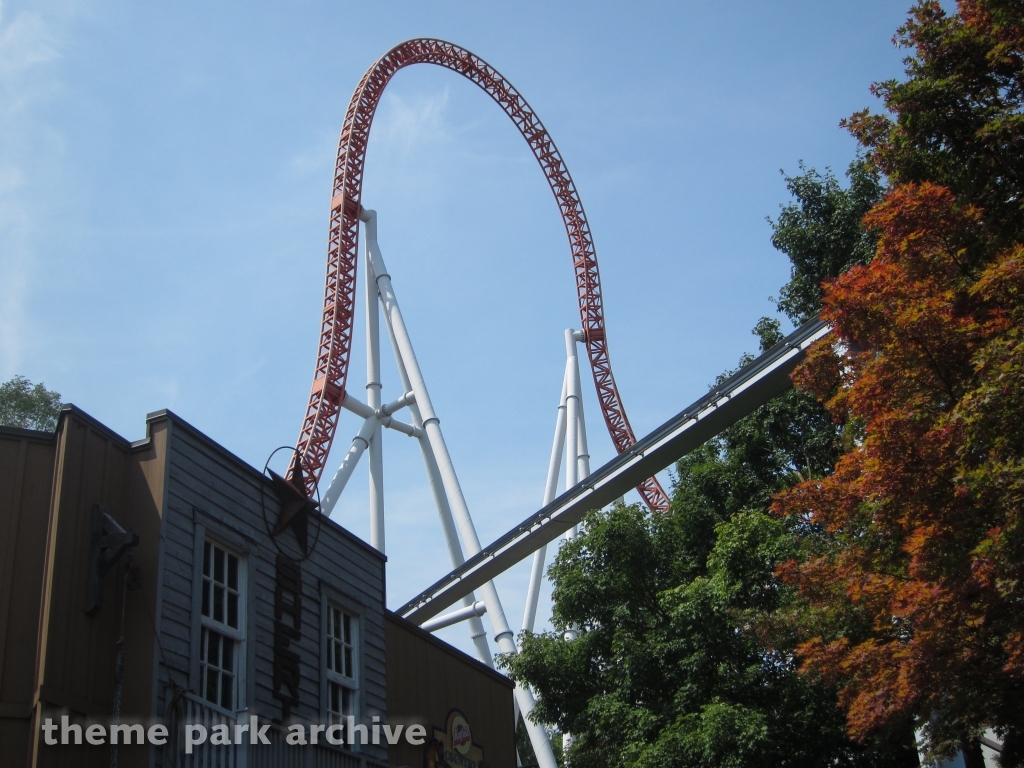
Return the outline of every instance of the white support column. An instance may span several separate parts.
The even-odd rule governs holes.
[[[571,329],[565,329],[565,341],[567,358],[566,369],[566,405],[567,433],[565,462],[566,470],[566,491],[575,486],[585,475],[581,476],[581,468],[585,466],[589,475],[589,454],[583,462],[580,462],[587,450],[585,428],[583,421],[582,392],[576,343],[584,338],[582,332]],[[562,635],[566,641],[575,640],[578,636],[577,628],[569,626]],[[575,539],[579,526],[574,526],[565,533],[565,540],[570,541]],[[563,746],[567,748],[571,740],[570,736],[566,733]]]
[[[422,454],[435,502],[441,518],[450,557],[455,567],[466,561],[458,537],[449,502],[444,492],[443,484],[425,433],[419,440]],[[493,669],[494,663],[485,628],[479,614],[468,618],[471,639],[477,652],[478,659]],[[463,605],[468,607],[477,603],[475,593],[471,593],[462,598]]]
[[[375,414],[366,418],[359,432],[353,439],[352,444],[333,478],[327,491],[321,501],[321,509],[325,515],[330,516],[340,496],[352,474],[362,454],[368,446],[374,430],[380,424]]]
[[[571,436],[566,455],[566,468],[567,472],[566,485],[567,490],[589,475],[589,456],[587,444],[582,399],[582,393],[577,348],[577,342],[584,339],[583,332],[566,329],[565,336],[567,359],[567,431]],[[562,635],[566,641],[575,641],[579,634],[575,627],[569,626]],[[563,735],[563,754],[569,752],[573,739],[571,734],[567,733]],[[578,526],[573,526],[566,534],[566,540],[572,541],[577,536]]]
[[[578,460],[577,465],[578,469],[577,478],[577,482],[584,480],[590,475],[590,458],[587,440],[582,394],[580,391],[578,414],[578,433],[577,438]]]
[[[549,504],[556,497],[561,461],[564,450],[566,430],[566,400],[568,377],[564,374],[559,404],[556,413],[555,432],[550,456],[542,506]],[[546,544],[534,553],[530,579],[522,627],[524,631],[533,632],[535,624],[540,588],[543,580],[546,555]]]
[[[376,412],[381,407],[381,403],[379,316],[377,288],[370,265],[371,258],[367,247],[364,263],[366,334],[367,405]],[[385,547],[384,498],[381,424],[378,419],[369,443],[369,488],[370,544],[383,554]],[[376,241],[376,219],[371,219],[364,222],[366,242]]]
[[[567,405],[566,414],[567,425],[566,432],[566,474],[565,487],[567,491],[579,482],[579,433],[581,409],[581,396],[580,377],[576,344],[578,332],[571,329],[565,329],[565,341],[567,358],[566,367],[566,401]],[[565,535],[566,540],[574,540],[578,527],[573,526]]]
[[[415,402],[415,395],[411,392],[407,392],[395,400],[380,407],[380,412],[385,416],[390,416],[404,408]]]
[[[463,608],[433,619],[421,625],[421,629],[431,632],[453,625],[474,617],[481,617],[486,611],[486,606],[481,600]]]
[[[375,415],[374,411],[364,403],[353,397],[347,391],[342,401],[341,406],[352,413],[365,419]]]
[[[389,337],[392,347],[400,379],[406,392],[402,399],[408,405],[413,423],[420,431],[418,439],[430,487],[438,512],[450,558],[454,567],[458,567],[466,561],[458,536],[450,505],[444,491],[437,465],[425,434],[422,429],[422,419],[418,408],[415,403],[415,394],[411,392],[411,387],[406,369],[393,336],[389,332]],[[485,629],[479,616],[471,616],[469,620],[470,635],[480,661],[493,668],[494,664]],[[473,592],[463,597],[462,604],[466,607],[474,605],[477,599]]]
[[[433,454],[466,551],[472,556],[482,549],[449,453],[428,393],[390,278],[376,242],[368,237],[367,243],[388,328],[405,366],[423,423],[423,427]],[[517,653],[517,647],[493,582],[488,582],[480,588],[496,642],[503,653]],[[529,715],[535,705],[533,694],[527,689],[517,685],[514,692],[524,716],[539,763],[541,768],[558,768],[544,728],[530,720]],[[375,212],[364,210],[361,217],[365,221],[376,217]]]

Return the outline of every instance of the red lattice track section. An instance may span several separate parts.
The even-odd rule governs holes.
[[[349,368],[353,328],[358,252],[358,229],[365,156],[372,121],[383,90],[397,71],[412,64],[429,63],[450,69],[475,83],[500,105],[517,126],[539,162],[558,203],[572,251],[582,329],[602,413],[616,450],[621,453],[637,442],[618,393],[609,358],[596,251],[581,200],[567,168],[549,134],[526,101],[500,73],[474,54],[452,43],[434,39],[414,39],[396,46],[370,67],[355,90],[346,113],[339,142],[331,208],[323,318],[313,384],[297,447],[304,460],[306,491],[312,494],[324,467],[335,433]],[[657,480],[652,477],[636,488],[648,506],[656,510],[668,509],[669,500]]]

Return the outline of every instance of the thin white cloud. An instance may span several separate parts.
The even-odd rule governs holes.
[[[0,2],[0,83],[7,84],[13,79],[36,67],[59,57],[55,36],[52,27],[39,11],[20,11],[9,21],[4,18],[6,9]]]
[[[446,143],[452,139],[453,134],[445,119],[445,115],[450,99],[450,90],[446,86],[443,90],[407,99],[398,94],[386,91],[383,98],[383,109],[376,119],[381,121],[373,135],[381,143],[381,150],[410,152],[424,145]]]
[[[31,197],[32,175],[51,161],[60,138],[34,115],[35,108],[59,93],[60,85],[55,64],[60,60],[60,42],[72,9],[68,4],[46,5],[12,11],[0,1],[0,288],[0,376],[9,377],[20,363],[32,330],[27,318],[25,306],[33,281],[31,237],[37,219]]]
[[[371,140],[376,154],[387,164],[396,162],[428,147],[441,147],[459,156],[476,161],[520,164],[534,162],[526,144],[517,145],[514,152],[502,151],[488,141],[480,141],[481,131],[500,110],[497,105],[484,103],[469,121],[457,123],[452,121],[452,113],[460,111],[462,107],[451,102],[450,86],[427,94],[385,91],[375,119]]]

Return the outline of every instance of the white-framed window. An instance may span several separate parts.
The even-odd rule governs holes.
[[[357,716],[358,678],[358,617],[328,603],[326,620],[325,665],[327,703],[327,716],[330,724],[345,724],[348,716]]]
[[[199,694],[208,701],[228,711],[236,711],[242,698],[241,679],[243,664],[245,585],[241,558],[229,549],[215,542],[205,540],[203,547],[203,557],[201,595],[201,625],[199,659]]]

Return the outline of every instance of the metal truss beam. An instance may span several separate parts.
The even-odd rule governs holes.
[[[366,150],[374,114],[384,90],[396,72],[407,66],[424,63],[447,68],[475,83],[505,111],[529,145],[545,175],[560,210],[572,253],[580,320],[600,407],[615,448],[621,454],[636,442],[612,372],[604,317],[603,298],[595,246],[582,202],[564,160],[538,116],[511,83],[486,62],[460,46],[438,39],[413,39],[392,48],[367,70],[350,100],[340,135],[330,212],[327,263],[319,346],[311,390],[297,445],[308,473],[304,478],[309,496],[313,496],[338,427],[338,414],[346,389],[350,362],[355,302],[359,222]],[[638,478],[638,492],[652,509],[666,509],[669,500],[655,478]]]
[[[806,353],[807,348],[831,330],[821,319],[806,324],[671,419],[478,553],[398,610],[399,614],[418,625],[437,615],[468,593],[507,570],[581,521],[586,513],[611,503],[643,480],[652,476],[792,386],[789,375]]]

